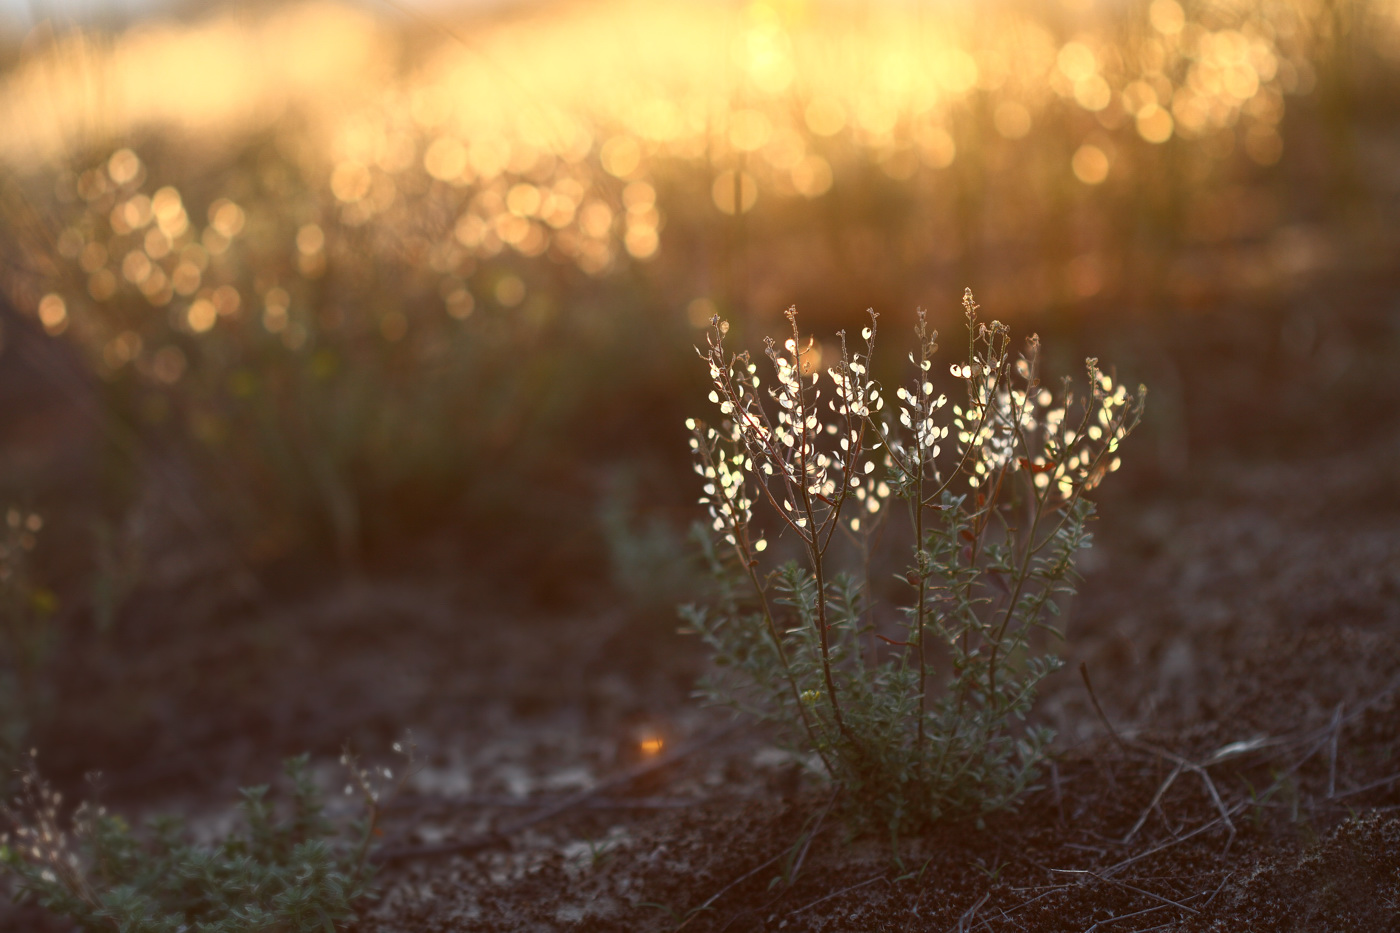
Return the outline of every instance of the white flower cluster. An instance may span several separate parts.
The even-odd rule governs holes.
[[[1053,486],[1064,500],[1096,486],[1105,473],[1118,469],[1117,447],[1141,412],[1141,392],[1134,396],[1099,369],[1096,359],[1088,359],[1089,392],[1079,421],[1068,418],[1076,398],[1067,380],[1058,407],[1053,393],[1038,382],[1039,338],[1031,336],[1024,356],[1011,366],[1008,329],[1001,322],[977,323],[977,306],[969,291],[963,298],[970,331],[969,362],[949,366],[950,375],[966,384],[966,404],[952,404],[950,423],[939,424],[937,414],[949,401],[930,382],[932,339],[926,340],[919,357],[909,356],[917,371],[913,385],[896,391],[902,404],[898,418],[909,438],[890,437],[891,448],[906,481],[923,474],[945,489],[954,476],[943,478],[936,462],[950,433],[955,438],[958,461],[954,473],[965,473],[970,489],[1000,482],[1008,472],[1030,471],[1034,488],[1040,492]],[[920,311],[918,328],[922,334],[927,325]]]
[[[0,836],[0,847],[14,863],[26,863],[36,870],[44,884],[61,883],[71,891],[80,890],[82,863],[72,844],[72,837],[59,825],[63,796],[39,776],[35,762],[37,752],[31,749],[20,773],[19,788],[12,802],[0,805],[0,817],[8,827]],[[104,811],[83,803],[72,813],[71,823],[75,836],[89,830],[95,818],[104,815]]]
[[[755,365],[745,353],[727,357],[722,343],[728,327],[715,320],[704,357],[714,386],[709,396],[726,418],[719,429],[688,420],[697,461],[695,469],[705,480],[703,503],[709,507],[713,529],[732,545],[748,552],[747,530],[756,496],[766,499],[783,521],[809,548],[826,549],[847,499],[854,496],[869,514],[877,513],[890,491],[887,484],[874,478],[879,440],[867,436],[871,415],[884,408],[884,399],[868,372],[877,316],[871,313],[871,325],[862,330],[863,351],[852,353],[842,331],[840,359],[825,371],[832,387],[824,393],[820,373],[811,361],[821,355],[810,338],[804,342],[797,328],[795,308],[786,312],[793,332],[780,346],[769,338],[765,352],[773,367],[774,384],[765,391]],[[761,551],[767,544],[762,538],[752,542],[752,551]],[[860,528],[859,516],[851,520],[852,531]]]
[[[1026,470],[1038,495],[1053,488],[1062,500],[1092,488],[1119,464],[1115,451],[1141,409],[1139,400],[1088,360],[1090,390],[1078,419],[1068,417],[1076,399],[1067,381],[1060,401],[1038,381],[1039,338],[1031,337],[1024,355],[1012,365],[1008,327],[999,322],[981,323],[970,290],[963,298],[969,329],[968,362],[950,365],[949,375],[965,384],[966,402],[954,403],[935,386],[932,361],[938,342],[921,309],[918,315],[919,350],[909,354],[915,378],[896,389],[898,426],[876,419],[886,401],[868,371],[878,316],[862,331],[863,351],[852,353],[841,331],[840,359],[826,371],[832,385],[827,396],[812,360],[821,356],[813,341],[798,334],[795,308],[786,312],[793,331],[781,345],[769,338],[764,352],[773,366],[774,384],[766,389],[749,354],[727,355],[723,343],[728,327],[716,318],[704,352],[713,386],[709,396],[724,418],[719,429],[691,420],[687,422],[713,530],[750,560],[768,544],[749,535],[755,501],[762,497],[806,546],[824,552],[849,497],[858,502],[846,515],[847,529],[867,533],[894,489],[921,490],[920,499],[928,506],[960,475],[974,491],[1003,483],[1008,474]],[[877,461],[882,461],[890,483],[877,476]],[[957,458],[950,470],[939,468],[950,456]]]
[[[1043,454],[1032,460],[1032,469],[1039,465],[1044,471],[1036,476],[1036,486],[1041,489],[1054,481],[1062,495],[1068,497],[1078,488],[1090,490],[1096,487],[1107,473],[1118,470],[1121,462],[1117,454],[1120,443],[1131,430],[1141,407],[1142,389],[1135,395],[1130,395],[1125,385],[1115,383],[1111,376],[1100,371],[1095,358],[1086,361],[1090,390],[1083,417],[1076,428],[1066,424],[1066,408],[1051,409],[1043,415],[1044,435]],[[1066,407],[1072,399],[1066,391]]]
[[[727,543],[737,546],[752,518],[753,500],[748,490],[747,475],[753,468],[753,462],[741,445],[736,425],[730,422],[728,435],[722,438],[717,430],[699,423],[694,419],[687,419],[686,426],[693,432],[689,447],[696,452],[697,460],[694,469],[704,479],[703,494],[699,502],[708,506],[712,529],[723,536]],[[755,552],[761,552],[768,546],[765,539],[750,542]]]

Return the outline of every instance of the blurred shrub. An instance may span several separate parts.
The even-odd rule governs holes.
[[[638,495],[633,476],[616,476],[602,493],[597,517],[607,549],[608,565],[613,585],[635,607],[645,610],[670,610],[678,599],[684,599],[700,590],[703,583],[682,530],[655,513],[638,507]],[[653,493],[650,499],[660,498]]]
[[[462,247],[461,194],[419,172],[424,189],[407,207],[392,193],[376,212],[347,195],[342,175],[304,177],[270,145],[244,153],[244,162],[220,176],[197,176],[193,186],[220,194],[202,198],[150,180],[155,171],[131,149],[122,149],[72,177],[54,209],[67,218],[56,247],[64,265],[36,309],[48,332],[76,341],[102,379],[102,410],[139,457],[172,457],[188,462],[200,486],[193,497],[257,559],[317,543],[353,564],[368,543],[455,514],[509,516],[508,502],[522,502],[564,478],[556,468],[579,435],[576,416],[591,401],[596,408],[615,407],[643,368],[619,367],[626,335],[636,345],[637,302],[617,301],[602,314],[562,306],[564,292],[586,306],[590,280],[583,272],[475,258]]]

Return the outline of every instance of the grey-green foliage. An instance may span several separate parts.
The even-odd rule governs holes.
[[[326,818],[321,797],[308,774],[305,756],[289,760],[285,770],[293,788],[284,813],[269,799],[267,786],[242,789],[243,828],[211,846],[197,843],[177,818],[157,818],[140,834],[119,817],[84,805],[75,813],[71,832],[59,829],[59,797],[30,772],[16,807],[8,812],[14,825],[3,849],[3,864],[17,883],[17,897],[31,899],[52,912],[69,917],[83,930],[137,933],[331,933],[351,920],[354,906],[370,895],[371,877],[366,857],[373,817],[356,827],[353,839],[344,837]]]
[[[1036,648],[1035,631],[1050,631],[1061,600],[1074,592],[1076,552],[1088,546],[1092,506],[1083,494],[1118,466],[1117,448],[1140,418],[1145,390],[1131,396],[1089,359],[1087,391],[1076,393],[1067,379],[1057,397],[1039,383],[1037,338],[1014,360],[1006,326],[980,322],[970,292],[964,298],[968,327],[967,361],[948,370],[966,398],[951,405],[931,372],[937,337],[919,313],[912,377],[886,415],[884,389],[869,375],[877,316],[863,332],[864,351],[852,353],[841,333],[841,355],[823,385],[791,311],[792,337],[765,347],[776,385],[766,388],[749,354],[729,354],[722,345],[728,327],[717,320],[704,353],[723,420],[717,428],[691,421],[692,442],[712,520],[701,541],[718,586],[710,604],[683,608],[683,615],[713,653],[719,673],[703,686],[712,698],[784,726],[800,747],[819,758],[857,815],[903,833],[948,815],[981,813],[1012,805],[1034,781],[1052,735],[1046,728],[1025,724],[1039,683],[1060,661]],[[909,515],[910,564],[900,576],[909,598],[894,611],[871,604],[871,540],[899,500]],[[804,559],[765,567],[766,540],[752,522],[760,502]]]

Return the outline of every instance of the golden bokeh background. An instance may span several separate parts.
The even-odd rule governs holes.
[[[231,7],[107,34],[40,23],[18,48],[0,90],[0,157],[20,174],[58,173],[57,186],[78,188],[81,159],[130,141],[181,148],[189,162],[221,159],[267,133],[307,183],[332,195],[324,209],[347,226],[394,224],[396,208],[439,186],[466,203],[443,250],[478,257],[562,253],[592,275],[652,259],[665,248],[664,220],[674,215],[697,227],[746,213],[757,228],[795,210],[792,202],[831,199],[851,215],[829,220],[859,253],[896,249],[914,263],[1009,259],[1023,271],[998,270],[1015,304],[1092,298],[1153,262],[1120,247],[1133,226],[1165,223],[1187,244],[1263,238],[1226,276],[1265,279],[1327,261],[1326,235],[1294,215],[1285,196],[1248,182],[1287,161],[1286,123],[1295,108],[1315,117],[1294,148],[1335,148],[1355,141],[1306,138],[1330,132],[1324,108],[1345,106],[1346,82],[1376,77],[1400,59],[1400,4],[1323,0],[1115,3],[561,3],[459,19],[386,5],[367,9],[316,3],[263,8]],[[917,217],[864,241],[874,184]],[[772,271],[748,282],[766,305],[802,261],[772,256],[748,242]],[[107,271],[140,285],[150,280],[109,248]],[[131,191],[144,198],[183,173],[174,168]],[[145,289],[163,306],[182,293],[170,285]],[[157,236],[147,256],[156,266],[168,253]],[[111,289],[103,275],[89,293],[98,301]],[[834,247],[809,242],[799,252],[821,255]],[[658,183],[678,202],[657,200]],[[138,201],[130,220],[147,219]]]
[[[253,500],[300,484],[344,548],[363,537],[364,484],[427,489],[423,475],[522,454],[535,418],[578,420],[553,398],[628,372],[663,397],[680,391],[675,363],[714,313],[766,325],[795,302],[820,331],[869,306],[906,315],[918,303],[947,318],[967,285],[991,314],[1065,328],[1080,314],[1159,315],[1165,328],[1184,313],[1270,300],[1333,278],[1390,269],[1400,241],[1395,219],[1400,13],[1396,0],[997,0],[985,3],[812,0],[756,2],[562,2],[427,13],[386,0],[373,5],[223,3],[109,28],[44,20],[6,46],[0,100],[9,300],[116,387],[127,420],[173,432],[211,450]],[[246,482],[269,464],[246,451],[269,430],[286,454],[263,485]]]

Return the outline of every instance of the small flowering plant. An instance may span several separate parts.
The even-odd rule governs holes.
[[[715,318],[702,359],[708,366],[719,423],[687,422],[711,520],[702,548],[719,584],[712,604],[684,607],[682,615],[713,652],[720,673],[703,686],[709,696],[786,727],[802,749],[817,756],[857,814],[902,833],[952,814],[977,814],[1013,805],[1034,780],[1052,734],[1045,728],[1024,725],[1038,683],[1060,663],[1036,648],[1036,630],[1057,634],[1051,622],[1075,584],[1074,555],[1090,544],[1088,492],[1119,465],[1118,447],[1141,419],[1146,389],[1130,394],[1090,358],[1086,390],[1065,379],[1057,395],[1041,383],[1036,336],[1014,358],[1007,326],[981,320],[970,290],[963,299],[968,331],[967,358],[950,366],[952,403],[932,365],[938,339],[920,310],[909,382],[896,388],[892,405],[870,371],[879,316],[873,314],[857,348],[840,332],[840,358],[823,373],[813,365],[817,345],[799,332],[795,309],[786,312],[792,331],[781,345],[769,338],[763,351],[774,382],[765,386],[757,360],[725,348],[727,324]],[[908,596],[895,610],[876,605],[870,581],[872,539],[885,525],[893,499],[904,503],[911,560],[898,576]],[[760,506],[801,559],[765,567],[768,540],[754,516]]]
[[[349,775],[346,795],[359,798],[361,813],[348,834],[329,819],[305,755],[287,760],[284,771],[291,787],[290,801],[278,806],[264,786],[241,789],[242,828],[211,844],[198,842],[177,818],[158,817],[139,833],[122,818],[90,803],[80,804],[65,822],[62,796],[40,777],[31,751],[13,801],[0,807],[0,875],[18,900],[28,900],[76,922],[80,929],[178,933],[195,930],[205,933],[325,933],[352,923],[357,907],[374,896],[370,851],[384,803],[401,790],[415,759],[411,739],[393,746],[411,766],[397,781],[388,767],[370,771],[348,752],[341,760]]]

